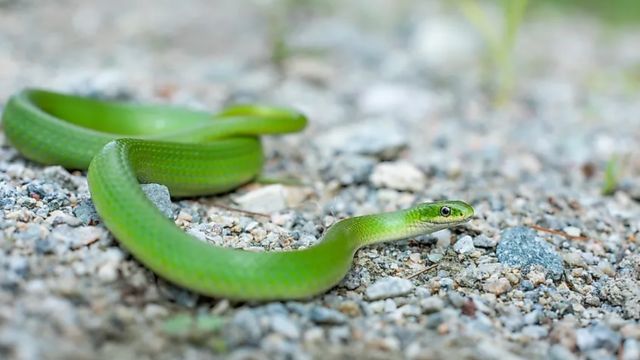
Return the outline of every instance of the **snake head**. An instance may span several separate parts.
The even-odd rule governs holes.
[[[463,201],[455,200],[445,200],[443,201],[432,202],[420,204],[416,207],[417,213],[421,223],[431,227],[444,228],[463,223],[469,221],[474,214],[474,210],[472,206]]]

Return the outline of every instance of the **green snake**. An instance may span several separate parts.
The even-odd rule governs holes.
[[[291,109],[257,106],[231,106],[216,114],[161,105],[145,105],[99,100],[42,90],[26,89],[12,96],[4,108],[3,125],[8,140],[27,158],[40,163],[61,165],[70,169],[88,169],[88,185],[94,205],[105,225],[134,257],[158,275],[174,283],[208,296],[242,300],[262,300],[307,298],[333,288],[350,269],[354,254],[361,247],[380,242],[403,239],[451,227],[468,221],[475,211],[463,201],[443,201],[422,203],[408,209],[341,220],[327,230],[317,245],[290,251],[255,252],[210,245],[185,233],[157,209],[141,190],[140,183],[158,183],[166,185],[174,198],[227,192],[254,179],[260,173],[263,157],[259,135],[300,131],[306,126],[307,117]]]

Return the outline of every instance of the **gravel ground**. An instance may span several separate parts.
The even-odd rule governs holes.
[[[274,4],[192,1],[176,7],[172,1],[114,1],[92,4],[75,0],[41,2],[0,0],[0,108],[9,95],[28,85],[88,95],[216,109],[229,103],[249,101],[290,105],[307,112],[312,123],[304,133],[265,140],[267,176],[301,178],[303,186],[251,184],[222,197],[170,201],[165,187],[146,184],[145,191],[177,225],[204,241],[225,246],[273,251],[312,245],[332,223],[349,216],[398,209],[427,199],[458,198],[472,202],[478,215],[465,226],[406,241],[375,246],[360,250],[346,279],[328,293],[301,302],[241,303],[205,298],[166,283],[132,259],[103,226],[91,203],[84,174],[26,161],[0,136],[0,357],[11,359],[197,359],[208,358],[255,359],[365,358],[556,359],[640,359],[640,255],[637,236],[640,230],[640,99],[640,29],[613,32],[591,18],[539,15],[524,23],[517,46],[518,83],[511,100],[496,108],[485,85],[492,75],[487,69],[481,40],[455,9],[432,2],[405,8],[380,0],[376,4],[342,5],[338,12],[322,8],[293,21],[284,38],[292,50],[275,65],[270,61],[269,18],[279,14]],[[611,196],[601,196],[606,163],[615,155],[621,167],[618,190]]]

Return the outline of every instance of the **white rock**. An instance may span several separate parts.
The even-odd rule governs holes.
[[[473,242],[474,246],[482,248],[491,248],[496,247],[497,243],[497,241],[482,234],[473,238]]]
[[[106,263],[99,267],[97,275],[98,275],[98,278],[104,282],[111,282],[116,280],[118,276],[117,267],[117,263]]]
[[[370,177],[370,180],[372,184],[378,187],[385,187],[398,190],[419,191],[425,188],[426,182],[425,175],[413,165],[407,162],[399,161],[397,162],[384,162],[376,165]]]
[[[377,281],[366,289],[366,298],[369,300],[375,300],[388,298],[403,295],[409,293],[414,287],[413,283],[409,280],[396,277],[387,277]]]
[[[440,298],[436,296],[430,296],[430,297],[420,300],[420,306],[425,313],[432,313],[437,312],[443,309],[444,307],[444,301]]]
[[[288,338],[292,339],[296,339],[300,337],[301,332],[298,326],[291,320],[287,317],[283,315],[277,315],[272,318],[271,325],[272,329],[276,332],[281,334]]]
[[[504,277],[496,278],[498,277],[491,277],[483,286],[483,290],[497,295],[500,295],[510,290],[511,286],[510,282]]]
[[[532,282],[534,286],[537,286],[543,284],[546,280],[546,278],[544,272],[533,270],[527,274],[527,279],[528,279]]]
[[[57,227],[52,232],[52,236],[54,240],[69,244],[70,248],[75,250],[91,244],[107,236],[106,231],[102,228],[94,226],[85,226],[74,228],[72,228],[65,224]]]
[[[441,17],[426,19],[418,28],[412,40],[412,47],[421,60],[434,70],[443,71],[455,70],[470,64],[478,57],[479,44],[476,37],[474,37],[475,32],[469,31],[466,24]]]
[[[277,212],[286,208],[287,207],[286,196],[284,186],[277,184],[273,185],[269,185],[249,192],[235,199],[235,202],[245,210],[256,212],[265,213]]]
[[[390,159],[395,157],[408,143],[408,138],[405,128],[395,122],[386,120],[373,119],[371,120],[366,120],[353,124],[337,127],[317,137],[314,141],[318,148],[330,155],[337,154],[351,154],[370,155],[385,159]]]
[[[410,118],[418,118],[419,115],[424,115],[433,105],[435,101],[434,95],[426,92],[422,88],[393,83],[382,83],[372,85],[366,89],[358,100],[358,107],[362,113],[372,115],[387,115],[391,116],[396,115],[403,119]],[[404,114],[398,115],[400,111]],[[411,109],[411,112],[406,110]]]
[[[473,243],[473,239],[469,235],[465,235],[456,242],[453,247],[456,252],[460,254],[463,254],[472,252],[475,248]]]
[[[102,255],[102,259],[103,263],[99,267],[97,272],[98,278],[105,282],[110,282],[115,281],[118,277],[118,268],[120,263],[123,260],[124,256],[121,250],[117,248],[108,248]]]
[[[582,267],[586,267],[587,265],[580,253],[573,251],[575,252],[567,252],[562,254],[564,261],[568,264],[573,266]]]
[[[640,359],[640,343],[638,340],[631,338],[624,340],[623,351],[624,349],[622,359],[625,360]]]
[[[152,183],[147,184],[142,184],[141,188],[149,200],[168,218],[173,219],[173,211],[172,204],[168,187],[164,185]]]
[[[581,231],[579,228],[572,226],[568,226],[563,229],[563,230],[566,234],[573,237],[577,237],[581,236]]]
[[[448,229],[444,229],[442,230],[437,232],[432,235],[436,240],[436,248],[440,248],[447,247],[451,245],[451,231]]]

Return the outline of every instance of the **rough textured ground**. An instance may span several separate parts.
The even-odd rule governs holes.
[[[312,245],[334,221],[348,216],[396,209],[429,199],[462,198],[474,204],[478,216],[467,225],[431,236],[361,249],[347,278],[330,292],[307,301],[246,304],[201,297],[161,281],[122,250],[93,212],[84,174],[30,163],[0,138],[0,358],[13,359],[77,359],[326,358],[439,358],[502,359],[537,358],[640,359],[640,255],[637,236],[640,230],[640,98],[640,30],[612,31],[591,18],[537,14],[524,24],[517,47],[518,84],[511,101],[494,108],[486,83],[494,75],[486,65],[481,40],[455,9],[432,3],[391,7],[392,1],[330,8],[294,9],[285,40],[292,50],[275,66],[270,59],[269,19],[282,18],[282,9],[266,2],[249,3],[190,1],[176,7],[172,1],[113,1],[97,4],[69,1],[0,1],[0,107],[12,93],[30,85],[101,97],[177,104],[212,109],[243,100],[296,106],[308,114],[312,123],[304,133],[265,141],[268,175],[300,178],[306,186],[250,185],[224,197],[168,201],[162,187],[153,185],[144,188],[178,225],[206,242],[244,248],[275,250]],[[619,188],[612,196],[601,196],[605,164],[615,155],[621,168]],[[224,207],[248,209],[268,216],[244,214]]]

